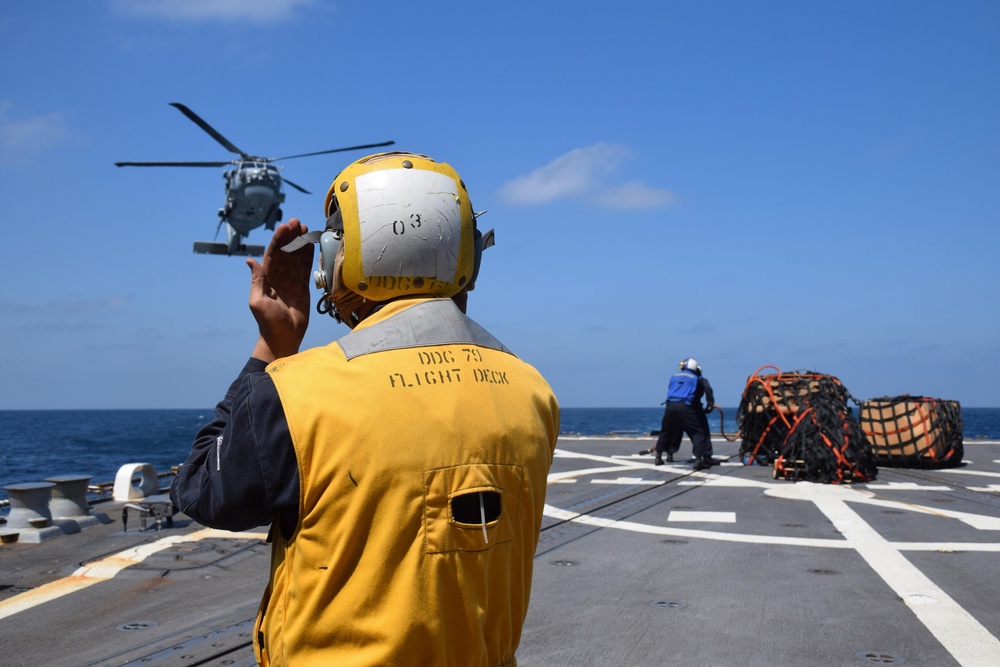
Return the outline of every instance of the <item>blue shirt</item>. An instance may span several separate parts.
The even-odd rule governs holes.
[[[714,405],[714,396],[710,385],[707,380],[691,371],[683,370],[671,376],[668,387],[667,402],[671,403],[682,402],[688,405],[700,404],[701,397],[705,395],[708,405]]]

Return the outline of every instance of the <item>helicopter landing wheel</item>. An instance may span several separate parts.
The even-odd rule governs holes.
[[[276,221],[280,222],[282,219],[283,212],[279,207],[276,212]]]

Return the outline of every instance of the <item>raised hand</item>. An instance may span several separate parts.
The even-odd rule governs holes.
[[[251,271],[251,283],[249,306],[259,327],[259,337],[253,353],[254,357],[268,362],[297,352],[307,329],[311,309],[309,293],[310,279],[314,250],[312,244],[291,253],[281,251],[281,247],[309,230],[296,218],[277,227],[261,263],[250,257],[246,262]]]

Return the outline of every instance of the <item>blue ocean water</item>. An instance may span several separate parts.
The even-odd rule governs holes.
[[[130,462],[152,463],[159,471],[167,471],[184,460],[195,435],[202,425],[213,418],[214,409],[186,410],[70,410],[0,411],[0,499],[7,498],[1,487],[15,483],[38,482],[55,475],[91,475],[91,483],[112,482],[119,467]],[[649,408],[563,408],[561,432],[566,435],[596,436],[612,434],[628,437],[645,435],[660,428],[662,407]],[[983,439],[1000,440],[1000,408],[962,408],[965,440]],[[722,427],[726,434],[736,434],[736,408],[723,408],[724,420]],[[710,426],[715,433],[720,429],[719,412],[709,414]]]
[[[60,475],[91,475],[91,483],[113,482],[118,468],[126,463],[137,462],[151,463],[160,471],[167,472],[173,466],[182,463],[199,428],[214,417],[214,408],[199,410],[51,410],[0,411],[0,488],[13,483],[39,482],[48,477]],[[0,498],[7,498],[6,492],[0,491]]]

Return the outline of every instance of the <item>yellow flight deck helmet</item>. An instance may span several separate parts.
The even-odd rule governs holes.
[[[475,265],[475,221],[471,203],[464,184],[450,165],[436,162],[427,156],[409,153],[389,152],[370,156],[352,163],[337,176],[326,195],[327,229],[341,227],[343,247],[342,279],[344,287],[371,301],[382,301],[409,295],[452,296],[472,282]]]
[[[378,303],[405,296],[432,296],[449,297],[475,286],[482,250],[493,245],[493,230],[482,236],[476,228],[476,218],[465,185],[451,165],[437,162],[425,155],[403,152],[373,154],[349,165],[334,180],[325,198],[326,231],[307,233],[282,248],[290,253],[308,243],[320,242],[319,268],[314,275],[316,286],[324,291],[316,309],[352,326]]]

